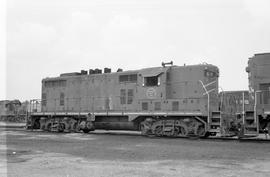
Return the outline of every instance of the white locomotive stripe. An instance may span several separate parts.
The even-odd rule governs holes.
[[[149,116],[154,115],[174,115],[172,116],[181,115],[186,115],[193,116],[191,115],[198,116],[203,115],[203,113],[199,112],[95,112],[92,114],[101,116],[104,115],[110,116],[117,115],[145,115]],[[32,113],[30,114],[34,116],[51,115],[57,115],[61,116],[68,115],[80,115],[84,116],[89,114],[89,112],[41,112],[37,113]]]
[[[265,111],[264,114],[270,115],[270,111]]]

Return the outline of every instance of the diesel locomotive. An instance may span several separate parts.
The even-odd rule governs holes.
[[[228,119],[235,120],[243,125],[243,133],[247,135],[256,135],[260,132],[264,132],[265,130],[270,131],[270,53],[262,53],[260,54],[256,54],[248,60],[248,66],[246,67],[246,71],[248,75],[249,90],[239,91],[232,91],[220,92],[220,100],[224,100],[222,102],[221,112],[225,115],[221,116],[228,121]]]
[[[140,131],[145,135],[168,136],[177,136],[184,137],[191,136],[206,137],[210,135],[231,136],[237,135],[250,136],[257,136],[261,130],[270,130],[270,53],[261,53],[249,58],[248,65],[246,69],[249,81],[249,90],[241,91],[226,91],[219,92],[219,71],[218,67],[210,64],[205,64],[177,66],[172,63],[162,63],[162,67],[156,67],[130,71],[124,71],[118,68],[117,72],[111,72],[111,69],[105,68],[103,74],[101,69],[61,74],[59,77],[48,78],[42,79],[42,100],[31,100],[34,109],[36,103],[41,103],[41,111],[36,112],[30,111],[28,117],[27,128],[40,129],[47,131],[63,131],[67,132],[76,131],[82,131],[86,133],[97,129],[112,130],[131,130]]]
[[[249,110],[245,110],[253,113],[257,120],[258,119],[259,126],[261,130],[266,128],[270,130],[270,53],[262,53],[260,54],[255,54],[254,56],[250,58],[248,62],[248,66],[246,70],[248,74],[249,86],[250,98],[250,102],[253,108],[253,109]]]
[[[195,136],[202,137],[220,133],[221,127],[221,115],[218,88],[219,68],[213,65],[204,63],[205,64],[177,66],[171,63],[162,63],[161,67],[146,68],[138,70],[124,71],[120,69],[116,72],[111,72],[111,69],[105,68],[103,73],[100,69],[70,73],[65,73],[57,77],[42,79],[42,89],[41,112],[31,112],[28,117],[28,128],[62,132],[81,131],[87,133],[96,129],[113,130],[133,130],[140,131],[145,135],[168,136],[180,137]]]

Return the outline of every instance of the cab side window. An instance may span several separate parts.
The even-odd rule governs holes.
[[[159,86],[160,84],[160,77],[158,76],[154,76],[150,77],[144,77],[143,80],[143,86],[151,87],[152,86]]]
[[[47,97],[46,93],[42,93],[42,106],[46,106],[47,104]]]
[[[60,95],[60,106],[64,106],[64,104],[65,96],[63,92],[61,92]]]

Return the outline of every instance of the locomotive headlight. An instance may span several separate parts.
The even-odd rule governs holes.
[[[246,67],[246,72],[250,73],[248,72],[250,72],[250,67]]]

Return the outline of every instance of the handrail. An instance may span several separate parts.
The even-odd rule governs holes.
[[[206,87],[213,84],[217,82],[216,80],[214,81],[209,83],[204,86]]]
[[[245,124],[245,92],[242,92],[242,117],[243,115],[242,120],[244,126]]]
[[[254,104],[255,102],[254,107],[254,123],[257,123],[257,93],[261,93],[263,91],[261,90],[257,90],[256,92],[255,90],[254,100],[255,98],[254,102],[255,100]]]
[[[28,108],[29,112],[29,114],[30,116],[33,111],[34,113],[34,109],[37,109],[39,113],[40,112],[46,112],[43,108],[42,110],[43,104],[42,106],[43,102],[51,102],[51,106],[54,106],[49,108],[55,113],[58,111],[57,109],[59,102],[62,99],[58,98],[51,98],[49,99],[34,99],[30,100],[30,103]],[[88,102],[87,103],[88,111],[93,112],[94,112],[95,101],[106,101],[106,99],[118,99],[122,97],[120,96],[114,96],[110,98],[109,97],[101,96],[86,96],[84,101]],[[81,112],[83,111],[83,101],[82,97],[77,97],[79,98],[65,98],[64,101],[65,101],[64,105],[67,110],[72,111],[68,109],[70,108],[70,105],[75,105],[71,103],[77,102],[76,103],[76,105],[80,107],[79,108],[78,111]],[[126,96],[134,98],[136,96]],[[107,112],[109,110],[108,108]]]
[[[207,118],[207,122],[210,123],[210,106],[209,108],[210,102],[210,96],[205,86],[201,80],[199,80],[202,85],[204,90],[205,90],[205,93],[203,95],[206,93],[207,95],[208,103],[207,101],[208,107],[208,113]]]
[[[221,100],[220,109],[219,108],[220,114],[220,127],[222,127],[222,123],[223,121],[222,117],[223,109],[222,111],[223,107],[223,103],[224,99],[223,101],[224,97],[224,91],[222,87],[218,87],[222,90]]]
[[[208,106],[208,110],[206,111],[208,111],[208,115],[207,120],[209,124],[210,122],[210,97],[209,93],[215,90],[216,89],[212,89],[208,91],[206,88],[207,86],[212,85],[212,84],[217,82],[217,80],[212,82],[205,85],[203,83],[200,79],[199,81],[202,85],[204,90],[205,90],[205,93],[203,95],[207,94],[205,95],[207,95],[208,103],[207,102]]]
[[[223,112],[221,111],[223,107],[224,95],[224,91],[222,87],[218,87],[222,90],[221,94],[222,92],[221,98],[221,100],[220,111]]]
[[[256,124],[257,128],[257,134],[259,134],[259,121],[257,121],[257,93],[261,93],[262,91],[263,90],[259,90],[255,91],[254,95],[255,93],[254,100],[255,98],[254,102],[255,100],[254,107],[254,124]]]

